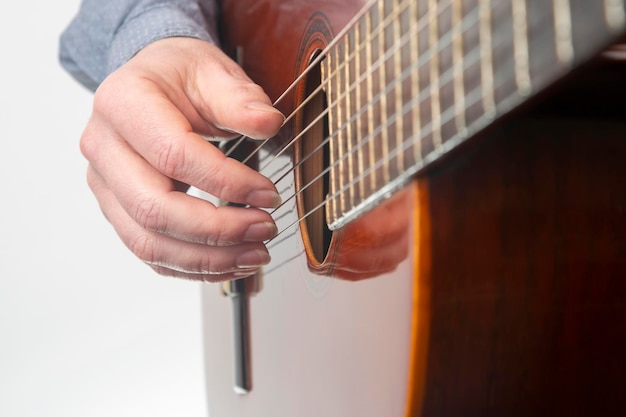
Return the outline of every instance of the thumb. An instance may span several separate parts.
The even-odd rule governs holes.
[[[197,68],[201,68],[196,75],[197,87],[194,92],[188,92],[189,96],[195,94],[196,109],[209,126],[209,130],[216,129],[223,132],[235,133],[256,139],[265,139],[274,136],[282,125],[285,119],[281,112],[273,107],[270,99],[261,87],[252,81],[237,64],[216,47],[212,45],[207,45],[205,58],[206,62]]]

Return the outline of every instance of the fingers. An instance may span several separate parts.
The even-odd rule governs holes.
[[[111,189],[117,201],[133,220],[145,229],[187,241],[212,245],[229,245],[251,240],[262,241],[275,236],[276,228],[269,214],[261,210],[223,206],[217,207],[205,200],[176,191],[176,186],[170,178],[160,172],[134,151],[130,146],[119,139],[99,136],[97,151],[87,151],[92,157],[92,169],[96,170],[100,176],[106,178],[107,187]],[[259,190],[252,190],[253,197],[244,199],[250,202],[264,204],[263,198],[255,198],[254,194],[263,196]],[[246,167],[226,158],[226,171],[230,162],[235,164],[231,171],[235,171],[241,167]],[[215,151],[212,145],[202,142],[206,146]],[[218,181],[216,173],[212,180]],[[258,175],[253,171],[249,170],[251,174]]]
[[[212,282],[243,277],[255,273],[259,268],[271,261],[267,250],[261,242],[245,242],[228,246],[212,246],[200,243],[189,242],[148,230],[140,226],[122,207],[101,176],[90,166],[88,170],[88,182],[105,216],[113,226],[123,242],[134,254],[160,274],[170,276]]]
[[[203,68],[207,74],[202,73],[196,77],[199,81],[198,89],[189,88],[188,95],[194,103],[199,112],[210,125],[214,125],[224,131],[235,132],[254,139],[266,139],[275,135],[285,120],[284,116],[274,107],[261,87],[251,81],[239,66],[227,59],[217,59],[211,61],[211,65],[207,68]]]
[[[281,200],[272,181],[224,154],[201,136],[230,137],[235,132],[254,138],[267,138],[275,135],[285,118],[273,108],[264,91],[248,79],[240,68],[215,47],[197,40],[177,38],[155,42],[104,81],[95,94],[92,116],[81,138],[81,151],[89,161],[88,182],[103,212],[126,246],[138,257],[160,274],[185,278],[217,281],[250,275],[271,259],[263,243],[277,233],[276,226],[267,212],[254,208],[218,207],[205,200],[183,193],[190,185],[226,201],[254,207],[277,207]]]
[[[216,138],[231,138],[239,134],[256,139],[266,139],[275,135],[284,121],[284,116],[274,107],[262,88],[251,80],[240,67],[217,47],[196,39],[186,38],[166,38],[158,41],[148,46],[129,62],[127,70],[145,72],[147,68],[153,69],[148,75],[162,89],[166,99],[175,104],[196,132]],[[183,62],[184,66],[179,66],[172,79],[168,79],[168,73],[162,68],[155,69],[154,62],[169,63]]]
[[[96,126],[97,134],[83,136],[82,147],[83,153],[107,179],[109,175],[103,167],[116,160],[101,152],[101,139],[97,137],[101,131],[109,130],[112,126],[116,130],[110,133],[111,137],[126,142],[151,165],[165,176],[196,187],[226,201],[260,207],[276,207],[280,202],[280,198],[272,182],[268,179],[242,164],[224,156],[218,149],[194,132],[187,118],[153,83],[132,83],[124,89],[124,94],[119,94],[119,86],[109,91],[106,86],[97,92],[94,106],[96,114],[100,115],[110,126],[108,130]],[[118,168],[111,167],[111,173]]]

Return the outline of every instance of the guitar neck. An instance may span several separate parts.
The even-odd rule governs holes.
[[[626,25],[625,0],[381,0],[368,2],[361,14],[331,47],[322,63],[322,83],[327,95],[330,151],[330,198],[327,207],[327,219],[331,229],[337,229],[359,216],[403,186],[417,173],[504,115],[593,57],[622,36]]]

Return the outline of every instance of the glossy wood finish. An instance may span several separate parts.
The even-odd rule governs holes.
[[[626,68],[593,66],[457,151],[420,177],[419,183],[381,208],[378,214],[351,224],[336,235],[326,263],[311,265],[299,232],[290,233],[271,249],[275,261],[265,271],[263,290],[251,300],[253,391],[243,398],[232,393],[230,305],[213,285],[204,288],[207,385],[211,416],[459,416],[626,415],[625,363],[626,321],[626,105]],[[253,79],[262,84],[271,97],[276,99],[296,76],[304,29],[314,14],[323,10],[336,33],[362,2],[253,1],[223,1],[225,14],[247,23],[223,28],[228,48],[243,45],[244,66]],[[370,279],[361,279],[376,274],[378,247],[390,248],[382,232],[391,212],[396,225],[406,225],[405,242],[399,246],[412,257],[399,263],[395,271]],[[290,203],[282,224],[296,220],[295,205]],[[287,114],[293,106],[293,96],[278,106]],[[280,143],[294,133],[287,128],[275,142]],[[364,251],[371,256],[355,256],[355,249]]]
[[[269,0],[251,1],[221,0],[222,14],[225,18],[223,28],[224,48],[234,54],[236,47],[243,47],[243,64],[249,76],[263,87],[272,100],[276,100],[299,74],[300,62],[304,57],[298,57],[305,34],[304,30],[316,13],[321,13],[330,19],[333,34],[339,32],[353,17],[366,1],[362,0],[348,0],[339,2],[335,0],[304,1],[300,0]],[[278,108],[287,115],[293,110],[293,97],[279,104]]]
[[[626,153],[626,129],[623,94],[626,68],[595,76],[591,92],[576,88],[576,79],[560,96],[562,101],[549,101],[531,114],[519,116],[493,130],[484,144],[453,159],[429,176],[430,215],[432,232],[431,249],[431,313],[424,411],[413,415],[436,416],[557,416],[605,416],[626,415],[626,359]]]

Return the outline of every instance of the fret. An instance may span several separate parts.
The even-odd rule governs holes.
[[[359,141],[366,137],[371,130],[371,90],[372,86],[371,69],[372,56],[371,52],[372,34],[369,24],[370,20],[366,17],[359,22],[360,44],[359,49],[359,86],[358,101],[359,112],[357,128]],[[359,147],[360,156],[359,166],[362,173],[370,165],[375,157],[374,150],[374,144],[369,141],[363,146]],[[376,188],[375,177],[369,176],[370,178],[359,181],[361,188],[363,197],[372,193]]]
[[[430,38],[428,20],[430,16],[429,0],[418,0],[417,3],[419,22],[417,29],[417,40],[419,53],[417,73],[418,79],[418,89],[419,93],[417,97],[421,97],[424,92],[429,92],[431,87],[431,75],[429,59],[423,58],[429,56],[430,52]],[[420,146],[422,155],[428,155],[434,148],[434,142],[432,132],[421,129],[420,140]],[[425,100],[421,100],[418,104],[420,118],[422,127],[430,124],[433,117],[432,112],[432,108]]]
[[[461,131],[465,129],[465,99],[464,76],[464,63],[463,52],[464,48],[463,39],[463,4],[462,0],[453,0],[451,7],[452,7],[453,53],[452,61],[453,63],[454,93],[454,104],[456,116],[455,121],[455,126],[457,131]]]
[[[604,0],[604,8],[605,12],[604,14],[607,26],[614,31],[621,31],[626,23],[626,14],[623,0]]]
[[[446,138],[453,136],[456,132],[456,122],[455,118],[445,121],[441,120],[441,114],[455,107],[455,89],[456,81],[454,78],[454,65],[455,33],[453,29],[453,9],[455,0],[449,0],[445,2],[438,2],[437,35],[438,42],[437,51],[437,55],[438,63],[437,72],[439,104],[439,116],[437,122],[439,126],[433,126],[433,128],[438,129],[442,144]]]
[[[378,102],[379,112],[381,119],[377,125],[386,124],[388,107],[387,98],[386,94],[382,94]],[[389,153],[389,133],[388,129],[383,129],[381,132],[380,145],[380,153],[377,154],[386,157]],[[378,36],[379,52],[377,58],[383,55],[387,49],[385,43],[385,36],[383,25],[380,24],[376,26],[377,30],[383,30]],[[381,170],[382,174],[381,183],[385,184],[390,181],[389,163],[386,159]],[[386,67],[384,64],[379,67],[379,74],[378,83],[382,88],[387,85]],[[385,15],[385,3],[389,3],[384,1],[379,1],[378,4],[380,20],[383,20]]]
[[[483,109],[485,114],[491,114],[495,113],[495,86],[493,61],[492,16],[490,0],[479,0],[479,15],[480,23],[479,36],[480,60],[481,92]]]
[[[527,24],[528,20],[526,5],[526,0],[512,0],[513,28],[513,39],[514,59],[515,79],[519,93],[524,96],[530,94],[531,86],[529,63],[528,32]]]
[[[462,85],[456,88],[463,91],[462,106],[458,107],[457,112],[463,112],[465,128],[483,115],[493,100],[493,70],[491,66],[491,24],[489,0],[462,0],[462,26],[460,30],[462,52],[462,58],[457,61],[458,71],[462,71]],[[474,102],[467,102],[468,93],[476,89],[481,93],[481,99]],[[487,13],[480,9],[486,5]]]
[[[355,204],[355,189],[353,181],[358,175],[355,171],[356,166],[354,148],[354,140],[353,123],[348,121],[355,113],[354,109],[355,105],[354,101],[356,90],[352,85],[355,77],[353,75],[353,66],[354,62],[351,58],[354,50],[354,30],[348,33],[343,43],[345,47],[343,53],[343,78],[344,82],[341,91],[345,93],[344,97],[345,107],[345,116],[343,120],[347,121],[345,128],[345,150],[347,157],[345,164],[345,180],[352,184],[343,194],[349,206]]]
[[[568,64],[574,59],[574,50],[572,40],[572,33],[571,10],[569,0],[554,0],[554,24],[556,35],[556,50],[558,59],[562,63]]]
[[[364,98],[367,94],[364,90],[366,83],[360,81],[355,91],[355,107],[357,110],[366,105]],[[361,78],[364,70],[367,70],[368,64],[365,59],[366,54],[360,53],[355,60],[355,80]],[[359,147],[357,153],[357,174],[364,172],[366,166],[367,154],[367,147]],[[367,37],[363,38],[364,27],[362,19],[355,28],[355,37],[354,41],[360,51],[364,42],[367,42]],[[365,137],[366,133],[363,123],[363,116],[361,113],[356,120],[356,126],[354,134],[357,145],[361,137]],[[367,181],[358,181],[358,198],[361,199],[371,191],[366,188]]]
[[[429,45],[429,49],[431,53],[430,64],[430,95],[431,113],[432,117],[431,122],[433,126],[432,133],[433,146],[436,148],[440,147],[442,143],[441,131],[440,127],[441,121],[440,90],[439,75],[439,63],[438,42],[439,38],[438,25],[438,0],[428,0],[428,19],[429,35],[428,39]]]
[[[398,98],[396,106],[396,112],[401,112],[404,104],[409,102],[414,95],[414,90],[417,90],[414,75],[415,71],[410,71],[409,75],[405,77],[402,76],[403,71],[411,66],[412,61],[418,52],[412,48],[416,45],[415,40],[415,36],[411,36],[411,31],[415,26],[417,19],[417,15],[411,15],[416,11],[415,2],[408,1],[401,1],[402,6],[399,10],[397,31],[403,42],[402,46],[398,49],[397,53],[399,57],[396,62],[397,68],[398,78],[403,77],[401,82],[398,83]],[[416,121],[414,119],[416,112],[414,108],[409,112],[403,114],[396,130],[397,141],[395,146],[402,146],[403,141],[414,134]],[[416,162],[414,146],[399,155],[399,172],[403,172]]]
[[[347,151],[345,129],[342,127],[346,119],[347,112],[345,110],[346,95],[341,96],[345,89],[345,72],[340,70],[337,73],[337,86],[338,96],[343,98],[337,98],[335,103],[336,107],[337,118],[339,121],[339,126],[337,130],[337,150],[338,170],[337,181],[342,181],[346,178],[346,161],[344,157]],[[345,41],[338,43],[335,49],[336,57],[336,62],[345,64],[344,60],[345,56]],[[342,192],[339,198],[339,211],[344,212],[348,206],[347,196],[347,192]],[[339,183],[337,189],[341,189],[341,183]]]
[[[340,121],[337,114],[337,107],[335,104],[337,93],[335,87],[337,83],[337,75],[335,71],[337,65],[336,50],[335,48],[328,53],[326,57],[322,62],[322,82],[325,86],[329,109],[328,116],[329,131],[333,133],[338,132]],[[326,215],[327,219],[333,219],[342,215],[337,203],[337,199],[331,199],[326,206]],[[329,195],[336,195],[340,184],[340,177],[333,169],[333,175],[330,176],[329,187]],[[338,158],[339,153],[338,144],[339,140],[330,140],[328,145],[329,149],[330,159],[335,162]]]
[[[374,63],[374,49],[378,44],[375,39],[378,35],[378,32],[373,29],[378,25],[377,13],[378,9],[377,7],[372,7],[366,16],[367,33],[371,34],[369,37],[369,41],[366,46],[366,53],[368,63]],[[366,81],[367,89],[367,99],[368,105],[367,110],[368,132],[374,132],[374,126],[377,125],[375,119],[375,112],[373,96],[374,75],[373,71],[369,71]],[[376,158],[377,152],[375,140],[371,140],[367,142],[367,144],[369,150],[370,159],[369,161],[371,167],[376,163]],[[369,175],[371,188],[374,190],[378,189],[378,182],[375,174]]]
[[[524,102],[530,94],[540,91],[601,50],[625,31],[624,0],[379,0],[364,15],[355,28],[331,49],[329,69],[340,69],[328,86],[332,165],[330,194],[340,196],[332,209],[328,208],[330,228],[335,230],[392,193],[424,167],[487,126],[494,120]]]
[[[394,51],[393,58],[393,68],[391,82],[395,82],[394,95],[392,114],[396,114],[400,113],[403,103],[403,89],[404,83],[398,81],[401,76],[403,60],[402,57],[402,47]],[[389,43],[391,47],[401,38],[402,32],[402,20],[400,12],[399,0],[388,3],[393,5],[391,14],[393,22],[391,26],[390,36],[391,38]],[[401,145],[404,134],[404,118],[400,117],[396,119],[395,128],[393,135],[392,148],[397,148]],[[398,157],[395,165],[391,164],[395,169],[393,175],[397,176],[399,172],[404,171],[404,161],[403,157]]]
[[[412,137],[420,138],[419,133],[421,129],[421,119],[420,106],[417,105],[412,108],[410,115],[412,122]],[[411,62],[418,62],[420,54],[418,36],[411,36],[409,44],[410,46],[410,58]],[[417,71],[413,71],[410,78],[411,84],[409,91],[411,97],[418,97],[420,84],[419,67]],[[409,9],[410,28],[418,28],[419,14],[417,1],[411,1]],[[413,143],[413,152],[415,162],[422,160],[422,153],[421,140],[415,140]]]

